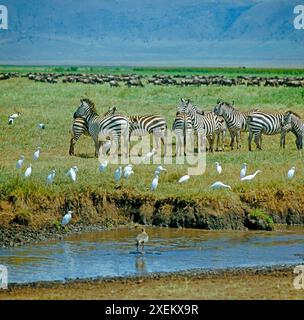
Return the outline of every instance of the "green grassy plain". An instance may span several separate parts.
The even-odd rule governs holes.
[[[101,192],[114,192],[116,187],[113,176],[117,165],[110,165],[104,174],[98,172],[99,161],[94,157],[94,144],[90,137],[81,137],[75,148],[76,156],[68,156],[70,137],[69,131],[72,123],[73,113],[79,104],[79,98],[87,97],[94,101],[100,115],[111,106],[116,106],[127,115],[151,113],[162,114],[167,120],[170,129],[181,97],[189,97],[202,109],[211,110],[215,105],[218,98],[230,101],[234,100],[237,109],[244,110],[256,107],[266,111],[283,111],[290,109],[304,116],[304,88],[279,88],[235,86],[231,87],[211,86],[191,87],[159,86],[147,85],[143,88],[129,88],[125,86],[110,88],[108,84],[101,85],[73,84],[52,84],[30,81],[26,78],[14,78],[0,82],[0,148],[1,152],[0,173],[0,199],[4,200],[13,195],[23,198],[30,194],[45,196],[67,195],[90,190]],[[158,188],[152,195],[159,198],[178,197],[189,199],[209,198],[214,199],[237,199],[242,193],[269,190],[303,190],[304,167],[302,158],[296,149],[293,136],[290,132],[287,137],[287,145],[285,150],[280,150],[279,145],[280,136],[264,136],[263,141],[263,151],[248,152],[247,141],[247,134],[242,135],[242,150],[230,150],[228,146],[225,152],[207,153],[207,173],[197,176],[192,176],[186,185],[178,185],[177,181],[182,175],[187,174],[188,165],[166,165],[168,172],[161,175]],[[135,174],[128,180],[121,183],[121,190],[138,195],[151,197],[150,186],[156,165],[139,165],[134,168]],[[252,183],[243,183],[239,181],[239,173],[243,162],[248,163],[248,172],[251,173],[258,169],[263,171]],[[219,180],[231,185],[233,191],[210,191],[209,186]],[[72,184],[65,174],[70,167],[75,165],[80,169],[77,183]],[[53,186],[46,186],[45,181],[47,176],[54,167],[57,173]],[[21,153],[25,155],[26,160],[20,174],[14,167]],[[23,113],[11,127],[7,122],[7,117],[15,111]],[[26,181],[23,177],[25,169],[31,161],[33,165],[32,177]],[[297,170],[295,180],[287,181],[287,171],[292,166],[296,166]],[[36,162],[31,159],[37,145],[42,147],[40,159]],[[215,170],[215,161],[219,161],[224,169],[222,175],[218,176]],[[276,70],[282,76],[293,74],[294,70]],[[46,130],[39,130],[36,125],[41,122],[45,123]],[[240,69],[228,70],[227,75],[238,73]],[[304,76],[304,71],[297,70],[297,75]],[[28,68],[16,68],[20,71],[31,70]],[[157,69],[158,74],[168,70]],[[227,146],[231,138],[227,133]],[[6,71],[17,71],[11,67]],[[152,70],[148,69],[145,73],[150,74]],[[264,72],[256,69],[253,73]],[[42,71],[50,71],[40,67]],[[197,73],[195,68],[192,73]],[[213,73],[218,73],[216,68]],[[249,72],[245,68],[244,73]],[[92,72],[101,71],[97,69]]]

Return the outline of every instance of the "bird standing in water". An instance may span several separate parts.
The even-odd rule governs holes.
[[[145,228],[142,228],[142,232],[141,233],[137,235],[136,240],[137,251],[139,251],[139,247],[141,246],[141,253],[143,253],[144,247],[144,245],[147,241],[148,243],[149,237],[147,233],[146,234]]]

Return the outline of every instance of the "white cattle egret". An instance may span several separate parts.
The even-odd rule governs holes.
[[[227,185],[220,181],[214,183],[209,187],[212,189],[230,189],[231,191],[231,186]]]
[[[250,181],[254,179],[257,174],[262,172],[261,170],[257,170],[254,174],[249,175],[242,178],[241,177],[241,181]]]
[[[75,165],[74,167],[70,168],[68,172],[67,171],[67,176],[69,176],[73,182],[76,182],[78,169]]]
[[[18,160],[16,164],[16,168],[19,169],[21,168],[24,162],[25,158],[23,155],[21,155],[19,160]]]
[[[16,112],[18,113],[15,113],[8,117],[8,123],[9,125],[13,124],[14,120],[18,117],[20,116],[20,112]]]
[[[123,172],[124,170],[124,174],[128,171],[132,170],[133,167],[132,164],[128,164],[124,169]]]
[[[296,169],[294,165],[288,172],[287,174],[288,178],[288,179],[292,179],[294,177],[295,173],[295,169]]]
[[[62,218],[61,226],[66,226],[70,221],[72,217],[72,213],[73,213],[72,211],[68,211],[68,213],[64,215],[63,220]]]
[[[241,179],[246,176],[247,166],[247,165],[248,164],[244,163],[240,172],[240,179]]]
[[[104,155],[108,154],[109,150],[110,151],[112,143],[110,140],[108,140],[103,144],[102,149],[102,154]]]
[[[99,170],[100,172],[104,172],[106,169],[108,165],[108,162],[110,161],[106,160],[102,162],[99,166]]]
[[[153,156],[156,152],[156,151],[153,147],[152,151],[147,153],[143,158],[143,162],[149,161]]]
[[[40,152],[41,148],[39,146],[35,152],[34,151],[33,158],[34,160],[38,160],[39,156],[40,156]]]
[[[163,171],[167,171],[167,169],[166,169],[160,165],[159,165],[156,170],[157,171],[162,172]]]
[[[131,168],[130,170],[126,170],[124,173],[124,178],[127,179],[133,174],[134,174],[134,172]]]
[[[45,129],[45,124],[41,123],[40,123],[36,126],[40,129]]]
[[[26,169],[25,174],[25,178],[27,178],[31,176],[32,170],[32,166],[30,163],[30,166]]]
[[[141,233],[137,235],[136,240],[137,251],[139,251],[139,246],[141,246],[141,253],[144,249],[144,245],[147,241],[148,243],[149,237],[147,233],[146,234],[145,228],[142,228],[142,232]]]
[[[56,173],[55,169],[54,171],[53,169],[50,174],[49,174],[47,178],[47,182],[46,182],[48,185],[53,183]]]
[[[120,166],[121,167],[117,168],[114,174],[114,178],[117,183],[121,178],[122,176],[122,167]]]
[[[222,168],[220,164],[219,163],[219,162],[214,163],[216,164],[216,170],[218,174],[221,174],[222,172]]]
[[[178,183],[183,183],[187,182],[190,178],[190,176],[189,175],[185,175],[183,176],[179,179]]]
[[[155,191],[158,185],[159,173],[158,171],[155,171],[154,177],[151,184],[150,189],[151,191]]]

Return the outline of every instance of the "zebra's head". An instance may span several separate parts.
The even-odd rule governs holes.
[[[115,106],[110,108],[109,109],[104,115],[105,116],[109,116],[113,115],[117,113],[117,109]]]
[[[178,111],[182,113],[187,113],[190,105],[191,105],[191,103],[190,99],[181,98],[181,100],[180,104],[178,108]]]
[[[218,98],[217,104],[214,108],[213,112],[217,115],[219,116],[223,116],[224,113],[226,109],[232,108],[233,110],[234,100],[232,104],[227,103],[229,102],[222,101],[219,99]]]
[[[85,118],[89,115],[93,113],[96,113],[96,109],[94,103],[89,99],[84,98],[86,99],[80,99],[80,104],[74,113],[73,117],[75,118],[73,119],[80,117]]]
[[[296,113],[292,111],[286,111],[284,114],[282,123],[281,124],[282,127],[284,127],[291,124],[292,120],[294,121],[300,119],[301,119],[300,115],[299,115]]]

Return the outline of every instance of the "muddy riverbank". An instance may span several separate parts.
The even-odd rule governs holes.
[[[155,274],[125,278],[117,278],[82,280],[62,282],[54,282],[38,283],[22,285],[9,285],[8,290],[0,290],[0,300],[21,299],[303,299],[303,290],[296,290],[293,285],[295,275],[291,266],[283,266],[281,267],[253,268],[241,268],[232,270],[202,271],[195,271],[161,274]]]
[[[111,193],[92,191],[85,191],[78,193],[58,196],[52,195],[42,195],[30,193],[25,196],[11,196],[0,200],[0,246],[4,247],[11,246],[18,246],[28,243],[50,239],[59,239],[67,235],[80,232],[102,230],[135,223],[158,226],[162,226],[178,228],[195,228],[211,230],[230,230],[267,229],[263,216],[271,219],[274,224],[299,225],[304,225],[304,199],[301,190],[275,190],[257,191],[235,194],[230,197],[223,197],[220,192],[208,197],[197,196],[190,199],[184,199],[180,197],[158,198],[152,195],[134,193],[117,190]],[[65,229],[61,229],[60,222],[66,210],[73,210],[74,214],[70,225]],[[263,213],[262,218],[251,216],[257,211]]]

